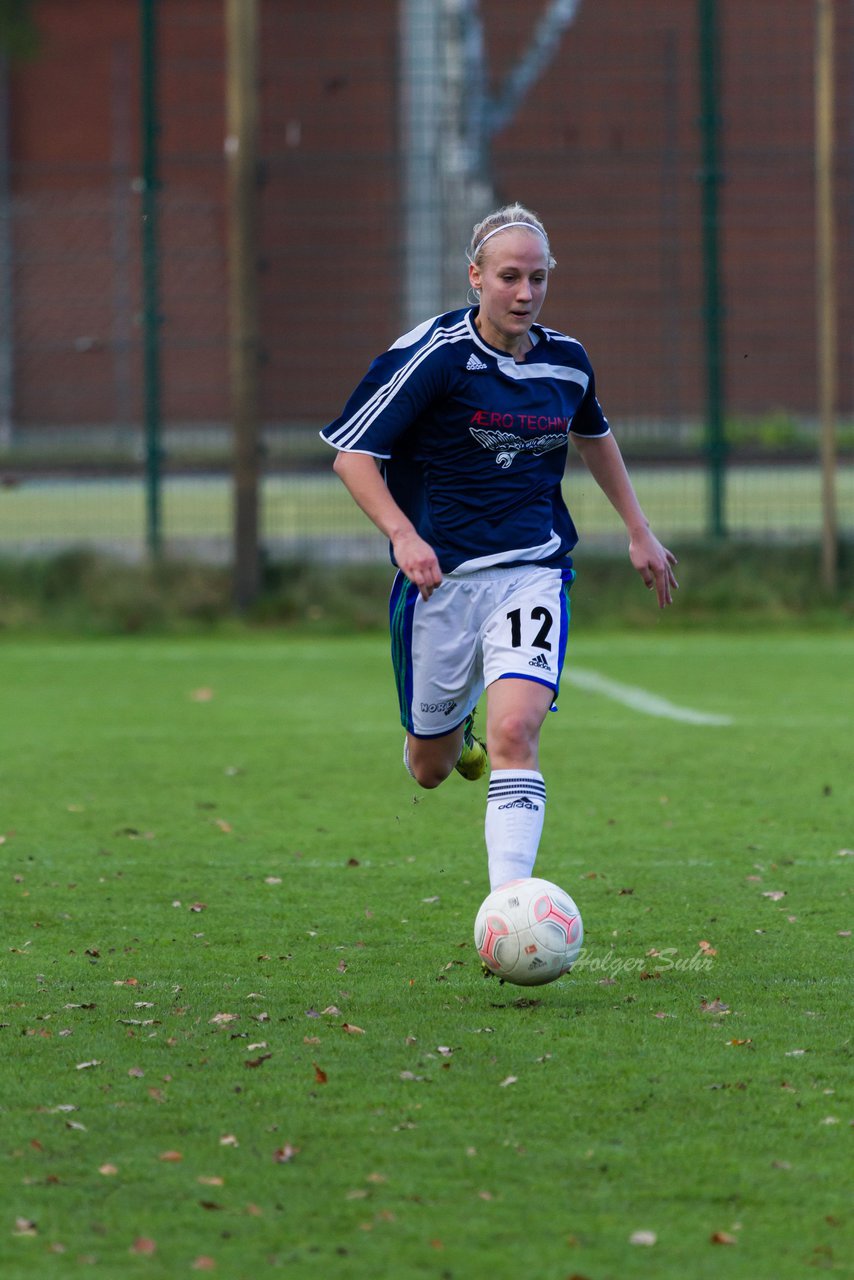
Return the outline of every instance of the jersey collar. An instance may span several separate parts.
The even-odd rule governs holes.
[[[513,364],[517,363],[512,355],[493,346],[483,339],[475,323],[475,317],[479,310],[479,306],[472,306],[466,314],[466,322],[473,341],[481,350],[497,359],[501,363],[508,361]],[[548,337],[544,328],[535,322],[529,332],[534,346],[538,346],[540,342],[548,342]]]

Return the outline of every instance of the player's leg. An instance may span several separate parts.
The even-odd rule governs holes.
[[[411,775],[423,788],[430,789],[437,787],[451,774],[460,757],[463,744],[463,726],[461,725],[450,733],[437,738],[429,738],[417,737],[411,733],[407,733],[404,755],[405,764]]]
[[[493,770],[518,770],[539,771],[539,741],[541,727],[553,703],[555,691],[553,687],[526,679],[507,676],[494,681],[488,686],[486,697],[487,705],[486,728],[488,749]]]
[[[545,781],[539,767],[539,741],[540,729],[552,703],[554,692],[552,688],[525,679],[506,678],[497,680],[487,687],[487,742],[492,766],[487,797],[485,829],[490,885],[493,889],[510,880],[532,876],[544,823],[546,795]]]
[[[532,875],[544,824],[546,787],[539,765],[539,740],[541,727],[557,693],[569,627],[568,583],[559,571],[534,569],[509,582],[508,591],[493,612],[484,633],[484,670],[487,687],[487,743],[492,766],[488,791],[485,827],[490,885],[494,888],[510,880]]]
[[[402,723],[407,731],[403,761],[414,779],[425,788],[435,788],[448,777],[463,757],[473,757],[469,717],[484,687],[476,631],[472,631],[472,593],[470,585],[446,579],[427,601],[422,600],[417,589],[400,573],[393,586],[390,607],[392,652]]]

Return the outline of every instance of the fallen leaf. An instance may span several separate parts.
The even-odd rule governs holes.
[[[99,1167],[98,1172],[103,1176],[116,1176],[118,1173],[118,1167],[110,1163],[105,1163]]]
[[[200,1185],[220,1187],[224,1185],[224,1179],[219,1176],[207,1176],[201,1175],[197,1180]]]
[[[355,1025],[346,1022],[342,1024],[342,1028],[346,1033],[356,1035],[365,1035],[365,1030]]]
[[[209,687],[201,687],[192,691],[189,696],[193,701],[202,703],[211,701],[214,696],[213,690]]]
[[[330,1016],[341,1016],[341,1010],[335,1005],[328,1006],[322,1011],[323,1015]]]
[[[91,1060],[76,1064],[76,1070],[82,1070],[96,1067],[102,1064],[101,1060]]]
[[[245,1066],[248,1068],[257,1068],[261,1066],[263,1062],[272,1058],[273,1054],[268,1052],[257,1057],[257,1058],[245,1060]]]
[[[24,1236],[35,1236],[37,1233],[37,1226],[36,1221],[22,1217],[16,1217],[15,1222],[15,1235]]]
[[[216,1269],[217,1264],[213,1257],[205,1255],[201,1255],[195,1259],[191,1265],[191,1269],[199,1271],[212,1271]]]
[[[317,1063],[313,1063],[315,1074],[315,1079],[316,1083],[321,1084],[327,1083],[328,1079],[327,1073],[320,1068]]]
[[[700,940],[697,945],[699,949],[703,954],[713,956],[717,955],[717,951],[707,940]]]
[[[231,1134],[221,1136],[219,1140],[219,1145],[237,1148],[239,1146],[239,1142],[236,1136]]]
[[[735,1038],[725,1042],[728,1046],[740,1046],[753,1043],[752,1038],[745,1038],[743,1039]]]
[[[500,1082],[500,1087],[506,1087],[510,1085],[514,1084],[518,1081],[518,1077],[510,1075]]]
[[[233,829],[231,825],[225,820],[221,818],[217,819],[215,824],[220,831],[227,834],[232,833]]]
[[[210,1024],[226,1024],[238,1020],[239,1015],[223,1012],[215,1015],[210,1020]]]
[[[637,1246],[654,1246],[657,1242],[657,1236],[655,1232],[650,1230],[639,1230],[632,1233],[629,1239],[629,1244]]]
[[[156,1243],[153,1239],[146,1237],[138,1237],[130,1248],[130,1252],[140,1255],[149,1256],[153,1255],[156,1251],[157,1247]]]
[[[774,890],[776,891],[766,891],[762,893],[762,896],[773,901],[778,901],[787,896],[786,891]]]
[[[159,1159],[162,1162],[167,1162],[176,1163],[183,1160],[183,1156],[181,1152],[174,1150],[168,1150],[160,1154]]]
[[[289,1143],[286,1143],[274,1152],[274,1160],[278,1163],[288,1163],[292,1161],[301,1149]]]
[[[704,1013],[726,1013],[730,1012],[730,1007],[717,998],[711,1001],[701,1000],[700,1005],[700,1011]]]
[[[737,1238],[728,1233],[720,1231],[715,1231],[710,1237],[710,1243],[717,1245],[737,1245]]]

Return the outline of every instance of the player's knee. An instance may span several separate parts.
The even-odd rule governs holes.
[[[491,747],[497,754],[527,756],[537,747],[540,726],[523,713],[508,711],[500,716],[491,727],[493,739]]]
[[[410,771],[418,785],[424,789],[435,789],[448,777],[450,772],[434,762],[416,763],[410,765]]]

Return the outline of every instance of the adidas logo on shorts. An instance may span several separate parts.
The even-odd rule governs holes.
[[[487,364],[479,359],[473,352],[469,357],[465,367],[469,371],[481,371],[487,369]]]
[[[543,654],[538,654],[537,656],[529,661],[529,666],[550,671],[551,669],[548,661]]]

